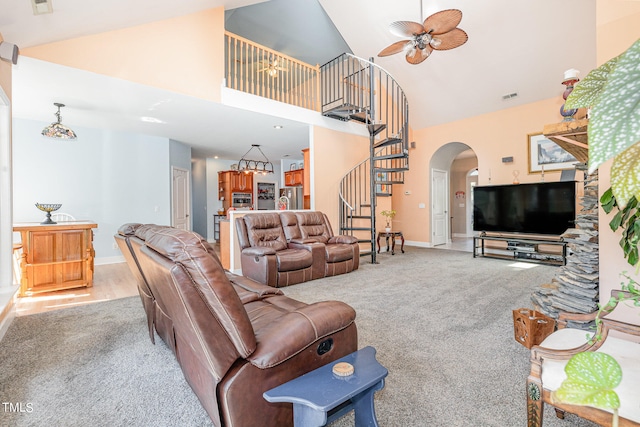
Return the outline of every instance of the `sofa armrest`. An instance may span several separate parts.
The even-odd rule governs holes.
[[[243,276],[251,279],[261,284],[268,286],[277,287],[277,266],[276,251],[271,248],[262,248],[255,247],[244,249],[241,254],[241,264]]]
[[[326,258],[325,249],[325,244],[311,239],[294,239],[289,242],[288,247],[291,249],[304,249],[310,251],[313,259],[312,270],[312,275],[311,279],[316,279],[325,277]],[[306,243],[297,243],[293,240],[303,240],[308,242]]]
[[[351,325],[355,319],[355,312],[353,308],[343,302],[335,301],[325,301],[308,305],[285,314],[260,330],[256,330],[256,337],[258,345],[255,351],[247,358],[251,364],[261,369],[266,369],[284,362],[304,350],[318,340],[342,330]]]
[[[307,238],[294,238],[289,241],[290,244],[300,244],[304,245],[305,244],[309,244],[317,242],[315,239]]]
[[[334,236],[329,239],[328,243],[331,244],[355,244],[359,241],[356,237],[347,235],[337,235],[339,236]]]
[[[276,253],[275,249],[268,247],[250,247],[242,250],[242,254],[244,255],[251,256],[256,256],[258,257],[268,255],[275,255]]]
[[[249,293],[255,294],[255,296],[259,298],[268,295],[283,295],[283,292],[279,289],[264,285],[252,279],[229,272],[226,272],[226,275],[230,282],[239,288]]]

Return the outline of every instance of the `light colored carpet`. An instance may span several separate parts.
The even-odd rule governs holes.
[[[534,287],[551,279],[558,269],[554,267],[517,268],[508,261],[472,258],[470,253],[409,247],[405,254],[380,254],[379,265],[368,264],[365,259],[357,272],[283,288],[287,295],[308,303],[330,299],[345,301],[356,309],[360,347],[371,345],[377,349],[377,358],[389,371],[385,388],[376,394],[376,412],[381,426],[526,426],[525,383],[529,367],[529,351],[514,341],[511,314],[513,308],[530,307],[529,296]],[[16,318],[0,345],[0,402],[31,403],[32,412],[0,414],[0,426],[209,426],[210,421],[186,382],[172,354],[160,340],[153,347],[148,338],[143,309],[138,297]],[[585,427],[594,425],[569,415],[563,422],[549,410],[545,413],[545,427]],[[353,425],[352,415],[333,423],[334,427]]]

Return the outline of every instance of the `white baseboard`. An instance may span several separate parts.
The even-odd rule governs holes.
[[[113,264],[126,262],[124,256],[115,256],[113,257],[103,257],[95,258],[94,261],[94,265],[100,265]]]
[[[1,341],[9,327],[11,323],[15,317],[15,303],[14,305],[15,296],[18,291],[19,287],[17,286],[12,286],[2,290],[0,290],[0,341]]]
[[[433,247],[430,242],[426,242],[414,241],[405,240],[405,245],[408,246],[421,247],[428,248]]]

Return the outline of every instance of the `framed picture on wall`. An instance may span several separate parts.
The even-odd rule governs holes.
[[[529,174],[569,169],[573,169],[577,159],[571,154],[554,142],[548,139],[541,133],[527,134]]]

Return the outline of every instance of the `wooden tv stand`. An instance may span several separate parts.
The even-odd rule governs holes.
[[[566,264],[566,244],[561,237],[524,237],[520,235],[490,235],[483,233],[478,236],[474,236],[474,246],[473,257],[486,257],[537,263],[560,266]]]

